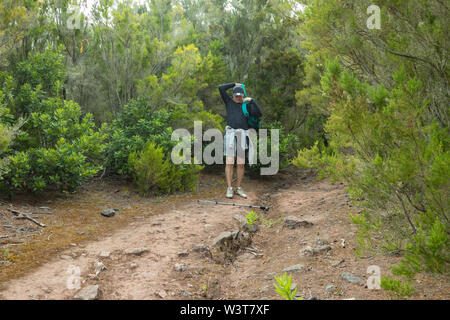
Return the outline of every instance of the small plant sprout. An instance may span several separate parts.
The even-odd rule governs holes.
[[[255,224],[258,219],[259,218],[257,213],[256,212],[252,210],[246,216],[246,221],[249,226],[251,226]]]
[[[274,277],[278,284],[274,284],[277,293],[281,296],[288,300],[303,300],[303,298],[302,297],[296,298],[297,287],[293,290],[291,290],[292,280],[291,276],[287,277],[287,273],[286,272],[282,275],[277,277]]]

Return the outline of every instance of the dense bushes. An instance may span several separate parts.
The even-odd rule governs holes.
[[[450,178],[450,139],[446,128],[439,126],[437,122],[427,117],[427,106],[429,102],[423,98],[421,81],[407,77],[404,68],[397,72],[393,77],[395,85],[390,91],[381,85],[374,87],[360,81],[353,75],[341,67],[336,60],[328,63],[328,71],[322,79],[322,87],[331,100],[330,111],[331,115],[326,125],[326,130],[330,138],[330,148],[326,151],[316,145],[313,149],[301,151],[294,164],[316,166],[337,179],[346,181],[349,185],[349,191],[354,201],[366,209],[361,224],[370,226],[362,236],[370,238],[374,232],[379,232],[383,235],[386,248],[393,252],[404,251],[404,258],[400,264],[392,270],[394,274],[410,277],[421,271],[448,272],[450,247],[448,238],[449,224],[448,212],[450,201],[448,185]],[[360,244],[373,243],[361,241]]]
[[[448,32],[446,32],[446,6],[442,1],[380,1],[381,29],[368,29],[367,1],[352,1],[332,0],[327,1],[311,0],[302,13],[303,22],[298,28],[304,39],[303,46],[309,50],[305,71],[305,88],[297,93],[297,101],[311,108],[318,120],[310,123],[319,128],[324,127],[324,140],[307,133],[308,139],[316,137],[317,142],[312,148],[302,150],[294,163],[298,165],[319,168],[320,175],[347,182],[352,199],[366,210],[350,219],[358,225],[359,253],[368,249],[381,249],[390,253],[403,256],[402,262],[391,269],[394,275],[410,278],[420,271],[449,272],[449,198],[448,189],[450,159],[448,127],[449,123],[448,88],[449,69],[447,65]],[[401,282],[384,280],[385,289],[409,292],[408,281],[400,286]],[[332,57],[337,60],[327,65],[326,61]]]
[[[108,129],[110,140],[106,151],[107,155],[106,162],[107,168],[111,171],[121,175],[131,176],[132,171],[128,164],[129,155],[134,152],[140,152],[144,147],[148,139],[152,138],[155,144],[156,144],[166,151],[170,148],[172,130],[168,123],[171,115],[164,109],[151,111],[144,100],[140,99],[138,100],[132,100],[129,104],[125,106],[122,112],[117,119],[115,119]]]
[[[104,143],[105,135],[97,130],[90,114],[82,115],[80,106],[72,101],[66,101],[61,98],[62,81],[64,77],[64,70],[63,57],[58,51],[49,49],[43,53],[32,54],[29,59],[18,64],[14,78],[6,74],[2,74],[0,86],[2,91],[0,104],[9,106],[15,116],[9,121],[18,122],[21,116],[26,117],[26,121],[17,137],[12,144],[6,155],[6,171],[0,181],[0,185],[3,190],[10,193],[20,190],[36,192],[51,188],[57,188],[61,190],[73,190],[82,183],[97,173],[102,167],[101,158],[105,147]]]
[[[141,153],[134,152],[130,154],[128,163],[129,167],[132,171],[134,179],[141,193],[146,195],[150,192],[157,194],[168,194],[180,191],[194,191],[199,174],[203,167],[198,165],[190,164],[174,165],[171,160],[166,158],[164,151],[161,147],[157,147],[154,142],[148,141]]]
[[[279,138],[278,143],[274,143],[273,147],[277,147],[279,151],[279,168],[281,169],[287,165],[291,163],[292,158],[295,157],[300,146],[300,141],[299,137],[294,134],[286,134],[283,126],[279,121],[275,121],[270,123],[262,123],[262,128],[267,130],[267,142],[262,144],[260,139],[259,141],[258,150],[259,154],[258,158],[258,163],[250,166],[250,170],[254,173],[260,173],[260,169],[263,167],[268,167],[272,164],[265,165],[261,164],[260,160],[260,156],[261,152],[267,156],[267,157],[271,157],[272,153],[272,137],[271,130],[278,130],[279,134]]]
[[[11,131],[5,126],[0,123],[0,157],[5,151],[9,145],[11,141]],[[2,177],[6,172],[6,164],[4,160],[0,158],[0,180]]]

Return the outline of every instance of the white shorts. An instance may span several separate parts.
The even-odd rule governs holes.
[[[248,139],[248,134],[247,130],[241,129],[233,129],[228,126],[227,125],[224,137],[224,155],[227,157],[234,157],[245,158],[245,150],[249,150],[250,153]],[[252,148],[253,146],[251,143],[250,145]]]

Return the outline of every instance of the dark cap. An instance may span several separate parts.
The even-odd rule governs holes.
[[[242,86],[238,85],[233,88],[233,96],[240,96],[244,97],[245,93],[244,95],[244,90]]]

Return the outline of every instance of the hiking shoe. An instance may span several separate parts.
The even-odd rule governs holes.
[[[233,198],[233,188],[231,187],[229,187],[227,188],[226,197],[230,199]]]
[[[236,190],[236,194],[237,194],[242,197],[245,198],[247,198],[247,196],[242,188],[243,187],[238,187]]]

